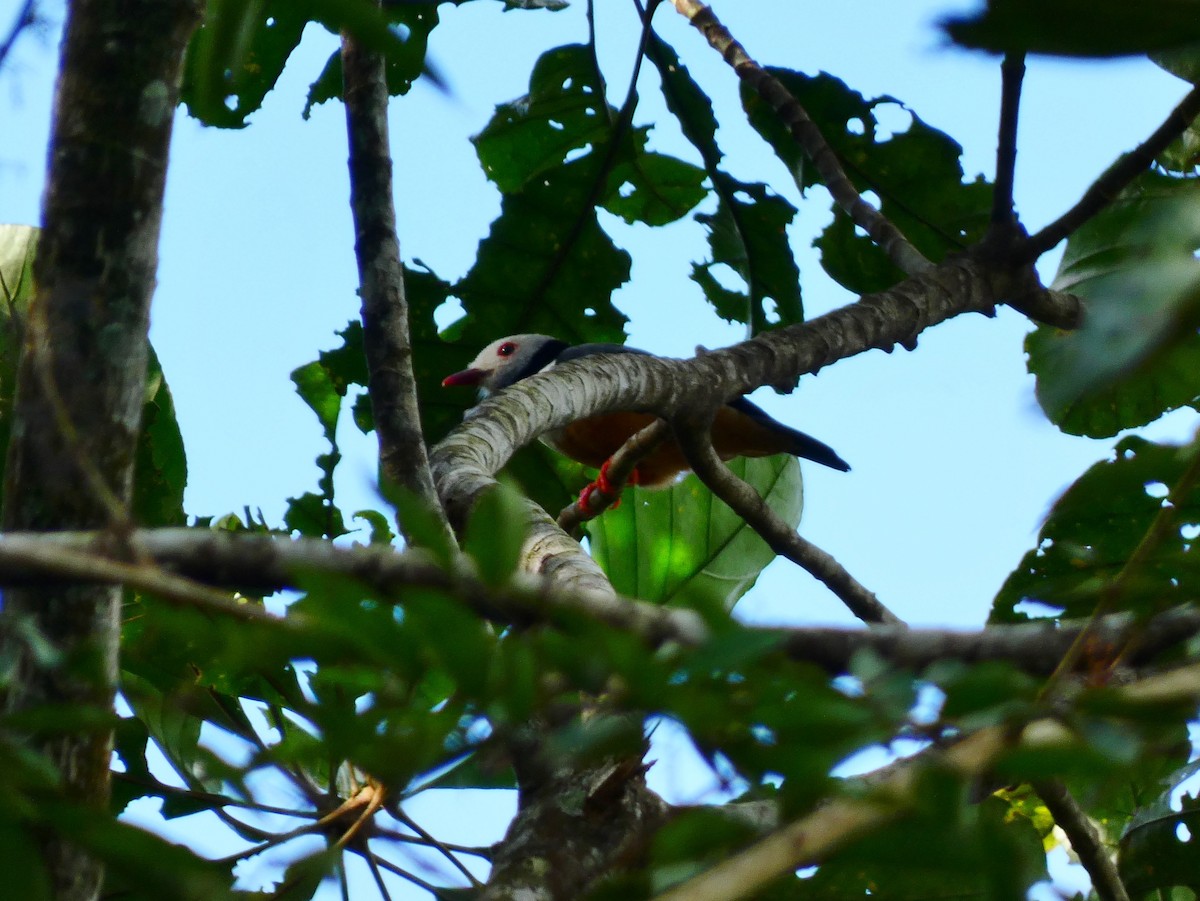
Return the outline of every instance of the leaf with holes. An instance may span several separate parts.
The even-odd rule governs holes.
[[[1091,614],[1099,597],[1123,571],[1120,596],[1114,596],[1115,608],[1152,612],[1184,601],[1200,590],[1200,568],[1191,545],[1200,530],[1200,489],[1194,489],[1178,499],[1176,524],[1158,540],[1151,554],[1132,571],[1125,572],[1128,561],[1164,507],[1166,492],[1180,479],[1190,462],[1189,449],[1128,437],[1117,444],[1114,457],[1091,467],[1057,500],[1041,530],[1037,547],[1027,554],[1002,587],[992,606],[992,622],[1017,622],[1030,618],[1018,609],[1023,602],[1035,601],[1061,610],[1065,618],[1082,618]]]

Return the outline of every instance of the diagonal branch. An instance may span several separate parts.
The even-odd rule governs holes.
[[[824,584],[862,621],[873,624],[903,625],[903,621],[878,600],[875,594],[860,583],[833,557],[802,537],[785,522],[776,515],[752,487],[732,473],[722,462],[713,448],[706,423],[704,428],[675,428],[676,438],[695,474],[758,534],[776,554],[783,556],[804,569]]]
[[[656,420],[635,434],[610,458],[604,470],[604,484],[600,484],[600,480],[592,484],[594,489],[560,512],[556,524],[570,534],[584,521],[595,517],[619,501],[622,490],[634,474],[638,463],[654,450],[668,435],[671,427],[662,420]]]
[[[1093,887],[1100,901],[1130,901],[1128,893],[1121,879],[1115,862],[1105,845],[1100,830],[1092,823],[1062,782],[1058,780],[1047,780],[1034,783],[1033,788],[1051,813],[1055,822],[1066,834],[1081,864],[1092,879]]]
[[[742,81],[772,107],[797,143],[813,161],[831,195],[856,225],[862,228],[900,270],[911,276],[933,266],[877,208],[865,200],[853,186],[836,155],[804,108],[777,79],[764,70],[718,20],[711,8],[694,0],[672,0],[676,10],[701,32],[710,45],[720,53]]]
[[[1172,111],[1165,120],[1142,144],[1120,159],[1089,187],[1077,204],[1053,222],[1018,245],[1015,251],[1015,261],[1023,263],[1031,262],[1055,246],[1107,206],[1139,175],[1143,173],[1164,150],[1188,128],[1200,113],[1200,86],[1193,88]]]
[[[447,543],[453,540],[434,488],[420,418],[413,370],[408,307],[396,227],[387,116],[388,97],[384,54],[364,47],[348,33],[342,39],[343,92],[347,121],[352,215],[355,223],[355,248],[359,274],[365,351],[369,372],[369,393],[380,450],[380,466],[385,479],[415,494],[440,519]],[[412,539],[402,519],[398,525],[407,538]]]

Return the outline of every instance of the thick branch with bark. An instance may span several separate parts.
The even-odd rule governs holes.
[[[774,331],[738,345],[684,361],[637,355],[591,356],[519,382],[475,408],[473,414],[430,453],[434,478],[452,523],[460,526],[478,494],[496,484],[493,477],[517,450],[545,432],[597,413],[619,410],[646,411],[669,420],[709,413],[730,399],[764,385],[794,385],[800,376],[815,372],[836,361],[870,350],[913,346],[918,335],[927,328],[966,312],[992,313],[996,305],[1018,298],[1045,318],[1063,322],[1078,318],[1078,299],[1041,290],[1029,272],[1014,273],[965,257],[948,261],[885,292],[871,295],[809,322]]]
[[[145,389],[149,309],[154,283],[168,147],[179,90],[183,52],[202,10],[195,0],[81,0],[70,7],[61,57],[41,239],[34,268],[37,290],[25,332],[14,405],[14,423],[7,461],[3,521],[8,529],[126,528],[135,450]],[[19,661],[7,704],[10,710],[25,710],[45,704],[78,704],[109,712],[117,676],[118,588],[60,584],[5,592],[5,615],[30,621],[70,664],[50,669],[16,641],[4,649]],[[60,771],[68,799],[106,812],[112,737],[105,730],[37,739],[36,745]],[[42,835],[40,848],[58,899],[94,899],[103,873],[99,864],[54,835]]]
[[[704,645],[710,634],[702,619],[691,610],[659,606],[608,594],[580,595],[559,590],[551,580],[540,579],[501,588],[480,583],[466,567],[449,573],[420,552],[398,552],[387,546],[340,547],[322,540],[180,528],[138,530],[121,539],[108,532],[10,533],[0,535],[0,585],[25,587],[71,581],[124,584],[161,596],[174,590],[164,579],[186,580],[193,588],[236,590],[255,596],[293,587],[307,574],[320,572],[356,580],[389,597],[409,586],[435,587],[455,593],[485,617],[503,625],[553,623],[559,612],[584,617],[631,634],[653,647],[668,642],[686,648]],[[1085,628],[1097,652],[1123,647],[1132,633],[1140,637],[1136,652],[1128,662],[1135,667],[1150,664],[1164,651],[1200,633],[1200,611],[1178,607],[1140,623],[1127,614],[1113,614],[1096,620],[995,625],[974,631],[878,626],[872,629],[828,627],[747,628],[776,637],[780,650],[792,659],[816,664],[834,676],[846,672],[854,655],[866,649],[895,666],[918,671],[938,660],[956,659],[968,663],[1004,660],[1033,675],[1047,675]],[[183,594],[170,599],[236,618],[274,619],[254,605],[215,604],[211,596]],[[137,550],[138,563],[126,563],[120,558],[130,544]]]

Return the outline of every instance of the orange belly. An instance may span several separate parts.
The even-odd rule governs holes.
[[[588,466],[598,468],[624,445],[627,440],[656,419],[652,414],[620,412],[592,417],[575,422],[542,438],[545,442],[559,452]],[[722,407],[714,419],[712,438],[714,447],[721,459],[726,460],[739,456],[762,457],[787,451],[789,446],[785,439],[770,429],[729,407]],[[689,472],[690,468],[677,442],[669,437],[637,465],[639,484],[648,487],[658,487],[671,483],[679,474]]]

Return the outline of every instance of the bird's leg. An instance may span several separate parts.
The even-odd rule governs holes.
[[[609,467],[612,462],[611,458],[603,463],[595,480],[584,487],[579,496],[579,506],[590,513],[592,495],[597,492],[603,495],[616,496],[609,508],[614,509],[620,506],[621,501],[619,494],[622,486],[614,486],[610,480],[608,474]],[[638,484],[638,475],[636,467],[626,480],[627,484]]]

